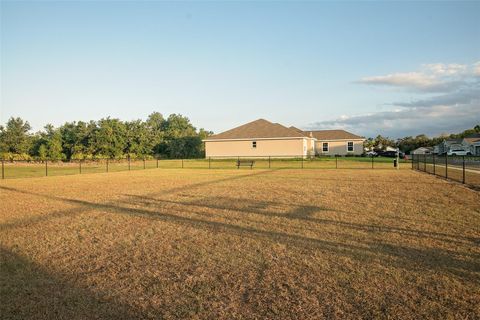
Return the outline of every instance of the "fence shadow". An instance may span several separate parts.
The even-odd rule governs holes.
[[[313,238],[301,235],[266,229],[269,225],[265,225],[260,228],[202,218],[198,208],[192,208],[177,214],[173,213],[171,209],[160,206],[146,208],[134,198],[122,203],[96,203],[83,200],[55,197],[53,198],[78,205],[78,209],[96,209],[118,214],[176,224],[215,233],[225,233],[241,237],[272,242],[278,242],[305,250],[317,250],[330,252],[335,255],[348,257],[366,263],[373,260],[383,262],[389,265],[409,270],[421,270],[425,268],[447,272],[470,281],[480,281],[477,277],[472,276],[472,273],[478,273],[480,269],[480,255],[475,253],[461,253],[439,248],[412,248],[400,245],[359,239],[354,243]],[[370,230],[383,227],[342,222],[325,219],[312,219],[311,212],[318,210],[314,208],[308,208],[301,213],[293,211],[285,218],[292,219],[303,219],[307,221],[332,224],[342,228],[351,228],[363,230]],[[407,230],[393,228],[391,229],[385,228],[382,232],[407,232]],[[431,236],[433,235],[416,230],[413,234],[419,236]],[[275,215],[274,211],[265,212],[258,209],[256,214]],[[265,208],[266,203],[259,203],[257,208]],[[435,236],[446,237],[451,235],[437,234]],[[23,193],[38,195],[27,191],[19,191]],[[13,188],[7,188],[12,191],[17,191]],[[479,239],[468,239],[475,241]],[[458,258],[459,254],[463,258]]]

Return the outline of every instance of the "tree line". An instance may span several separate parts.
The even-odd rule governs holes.
[[[19,117],[9,119],[4,127],[0,125],[0,158],[12,160],[64,160],[97,159],[108,158],[113,159],[128,158],[149,158],[153,157],[176,158],[196,158],[204,156],[204,145],[201,141],[213,133],[202,129],[198,130],[193,126],[188,118],[179,114],[171,114],[165,119],[161,113],[154,112],[145,120],[122,121],[118,119],[108,117],[95,121],[84,122],[80,121],[68,122],[58,127],[48,124],[41,131],[32,133],[30,124]]]
[[[473,134],[480,134],[480,123],[473,128],[466,130],[460,133],[454,134],[444,134],[437,137],[430,138],[424,134],[421,134],[414,137],[413,136],[409,136],[401,138],[395,140],[390,138],[379,135],[375,138],[369,138],[365,140],[364,145],[365,149],[370,150],[384,150],[388,146],[399,148],[404,153],[408,154],[412,151],[420,147],[432,147],[439,144],[444,140],[453,139],[461,139],[465,137],[469,136]]]

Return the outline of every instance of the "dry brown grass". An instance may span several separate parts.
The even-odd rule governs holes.
[[[431,318],[480,318],[480,193],[426,174],[405,170],[163,170],[159,170],[8,180],[0,182],[1,297],[0,314],[6,319],[163,318],[167,319],[264,318],[295,319],[326,318],[397,318],[408,319]]]

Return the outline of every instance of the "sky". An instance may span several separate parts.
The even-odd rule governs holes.
[[[380,134],[395,138],[425,133],[431,136],[449,132],[460,132],[480,122],[480,2],[242,2],[72,1],[26,2],[0,0],[0,125],[14,115],[29,121],[35,131],[50,123],[58,126],[67,121],[96,120],[108,116],[124,120],[145,119],[155,110],[163,114],[179,113],[188,117],[197,128],[201,127],[217,133],[259,118],[307,129],[344,129],[368,137]]]

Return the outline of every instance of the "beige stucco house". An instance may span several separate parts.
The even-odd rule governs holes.
[[[345,155],[349,154],[356,155],[363,153],[363,138],[342,130],[303,131],[294,127],[286,127],[277,123],[273,123],[263,119],[259,119],[254,121],[221,133],[211,136],[204,140],[205,146],[206,157],[306,157],[312,155]]]

